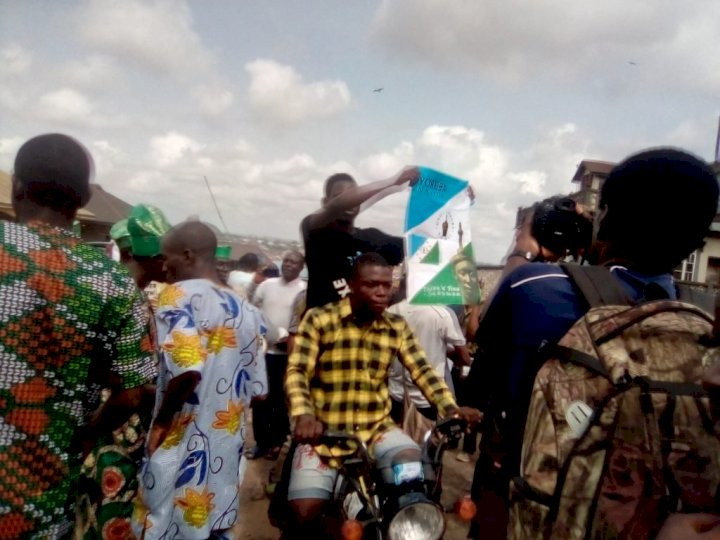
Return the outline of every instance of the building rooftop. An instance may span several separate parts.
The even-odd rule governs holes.
[[[594,160],[583,160],[579,165],[575,174],[573,177],[572,182],[579,182],[586,172],[599,175],[607,176],[617,164],[613,162]]]
[[[3,171],[0,171],[0,214],[12,217],[14,217],[14,211],[12,205],[12,179],[11,175]],[[96,215],[90,209],[90,204],[88,206],[80,210],[77,215],[80,220],[87,221],[100,221]]]
[[[92,194],[90,202],[83,208],[93,214],[92,218],[86,220],[91,221],[109,224],[113,224],[129,216],[132,207],[133,206],[106,191],[98,184],[90,184]]]

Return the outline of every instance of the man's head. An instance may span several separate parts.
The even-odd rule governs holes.
[[[366,253],[357,258],[354,265],[350,284],[352,289],[351,298],[353,309],[356,313],[368,313],[376,317],[382,314],[390,303],[392,284],[392,268],[383,257],[376,253]]]
[[[257,271],[260,266],[260,260],[259,256],[255,253],[250,252],[243,255],[239,258],[236,266],[237,270],[244,272],[253,273]]]
[[[671,148],[658,148],[641,152],[627,158],[615,167],[602,187],[600,202],[601,213],[597,239],[606,245],[606,257],[629,261],[642,271],[649,273],[669,272],[694,250],[701,247],[717,210],[719,189],[717,179],[711,167],[700,159],[684,151]]]
[[[280,270],[275,263],[270,262],[269,264],[262,269],[259,273],[262,277],[263,280],[271,278],[275,278],[280,277],[281,274]]]
[[[228,245],[219,245],[216,249],[215,255],[217,272],[220,279],[224,284],[227,284],[230,272],[234,270],[237,265],[237,261],[231,259],[232,246]]]
[[[127,223],[127,227],[131,240],[132,249],[134,257],[155,257],[160,255],[161,251],[161,241],[164,235],[171,229],[171,225],[160,209],[154,206],[146,204],[138,204],[132,208]]]
[[[15,158],[13,177],[13,207],[21,222],[30,219],[40,211],[49,211],[69,221],[73,219],[78,209],[84,206],[90,199],[90,181],[94,173],[94,164],[91,156],[83,145],[71,137],[61,134],[46,134],[32,138],[21,146]]]
[[[127,221],[127,229],[129,234],[132,254],[135,265],[135,278],[139,287],[143,288],[152,281],[165,282],[165,273],[163,269],[163,261],[161,251],[161,241],[171,228],[170,224],[161,210],[154,206],[143,204],[138,204],[132,208]]]
[[[164,260],[164,269],[169,283],[192,279],[203,278],[218,281],[216,269],[215,254],[217,246],[217,240],[215,234],[209,226],[197,221],[183,223],[171,229],[162,240],[162,253]]]
[[[304,256],[297,249],[284,253],[281,265],[281,277],[287,282],[291,282],[298,278],[304,266]]]
[[[346,173],[338,173],[332,175],[326,179],[324,187],[324,197],[322,200],[322,205],[325,206],[333,199],[341,194],[346,190],[357,185],[353,177]],[[343,222],[353,222],[355,218],[359,213],[360,207],[355,207],[346,211],[336,220]]]

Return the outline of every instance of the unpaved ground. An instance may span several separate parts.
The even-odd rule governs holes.
[[[268,473],[275,463],[264,459],[249,461],[241,491],[241,507],[239,524],[236,528],[237,537],[242,540],[277,540],[280,536],[279,531],[270,525],[267,516],[267,512],[269,500],[265,495],[265,487],[268,477]],[[474,469],[474,460],[469,463],[462,463],[456,460],[457,451],[447,451],[444,459],[443,506],[449,507],[460,497],[469,493]],[[460,540],[466,538],[468,525],[452,513],[447,516],[447,529],[444,539],[449,540]],[[249,441],[249,448],[254,444]]]

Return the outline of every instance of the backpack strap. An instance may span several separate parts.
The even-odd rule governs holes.
[[[573,264],[560,263],[560,267],[570,278],[590,308],[612,305],[630,306],[634,304],[607,267],[599,266],[584,266]]]
[[[575,349],[556,344],[548,344],[541,346],[540,353],[545,358],[554,357],[564,363],[570,363],[584,368],[591,372],[601,376],[609,380],[612,380],[610,372],[598,358]]]

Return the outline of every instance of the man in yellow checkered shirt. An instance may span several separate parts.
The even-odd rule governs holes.
[[[327,500],[331,498],[337,474],[336,466],[343,453],[341,449],[314,444],[325,430],[353,433],[366,443],[380,468],[390,467],[394,464],[420,460],[420,450],[414,441],[397,427],[390,418],[391,403],[387,383],[389,367],[395,357],[403,363],[426,398],[437,408],[440,417],[458,414],[471,423],[479,420],[480,414],[477,410],[458,407],[444,381],[437,376],[412,332],[403,318],[385,311],[389,304],[393,270],[382,257],[375,253],[366,253],[356,260],[351,281],[352,292],[344,300],[309,310],[299,327],[286,376],[286,390],[290,405],[290,414],[294,422],[294,435],[299,444],[293,458],[288,497],[294,522],[288,529],[294,539],[317,537],[317,523]]]

